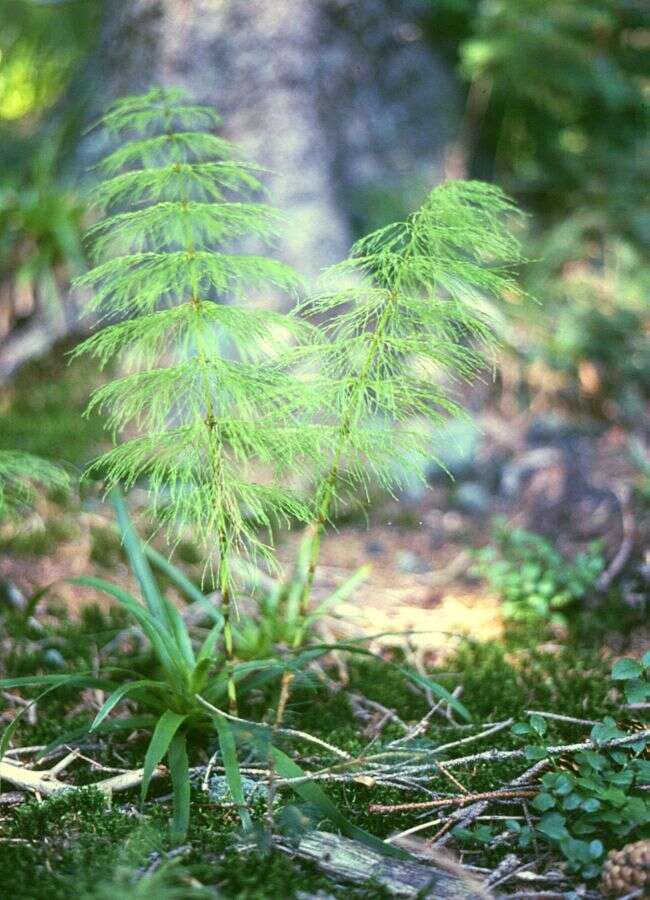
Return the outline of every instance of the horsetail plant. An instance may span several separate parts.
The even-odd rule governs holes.
[[[119,483],[129,489],[139,478],[146,477],[155,516],[174,535],[186,526],[218,558],[216,577],[224,620],[223,634],[228,667],[234,663],[231,611],[234,603],[233,554],[261,555],[272,562],[270,550],[259,534],[277,521],[305,517],[305,507],[278,478],[306,454],[310,432],[298,427],[297,414],[305,388],[281,366],[282,350],[308,330],[299,320],[267,308],[227,304],[226,300],[241,301],[248,293],[297,291],[300,279],[288,266],[266,256],[236,252],[235,242],[272,240],[280,221],[276,211],[248,198],[261,189],[257,168],[240,160],[234,146],[211,132],[220,119],[208,108],[190,105],[180,91],[155,89],[145,95],[118,100],[100,123],[109,140],[120,143],[98,166],[105,179],[93,193],[103,216],[88,234],[96,266],[76,282],[93,293],[88,307],[105,325],[74,352],[94,354],[102,364],[119,357],[127,374],[96,390],[88,409],[103,411],[113,431],[128,437],[92,466],[104,476],[109,488]],[[265,483],[256,480],[252,462],[270,467],[274,475]],[[229,678],[229,705],[236,710],[235,682]]]
[[[478,182],[451,181],[434,189],[421,207],[403,222],[393,223],[359,240],[352,248],[349,258],[325,271],[324,289],[298,306],[299,314],[326,320],[321,328],[325,341],[298,351],[299,356],[316,363],[311,369],[321,403],[328,410],[333,436],[331,457],[316,487],[312,521],[306,536],[308,562],[302,577],[300,616],[306,623],[322,536],[341,486],[366,490],[371,476],[390,490],[399,487],[400,475],[410,466],[419,477],[431,458],[427,426],[441,427],[446,417],[463,414],[453,392],[456,381],[472,381],[487,365],[487,349],[494,345],[493,303],[516,289],[512,269],[521,259],[519,243],[508,225],[519,214],[510,200],[496,187]],[[286,673],[278,710],[280,720],[286,703],[291,675]],[[303,640],[304,628],[296,630],[295,650]]]

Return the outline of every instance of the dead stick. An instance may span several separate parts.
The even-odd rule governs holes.
[[[430,809],[453,805],[464,805],[478,801],[485,800],[515,799],[535,796],[537,790],[506,789],[479,793],[470,793],[446,798],[393,805],[373,804],[369,805],[369,812],[388,813]]]
[[[5,780],[17,787],[48,797],[53,796],[64,791],[75,790],[77,786],[63,782],[52,776],[51,770],[36,771],[28,769],[5,762],[0,762],[0,781]],[[115,792],[123,791],[138,786],[142,782],[143,768],[123,773],[87,786],[96,788],[109,795]],[[159,777],[167,773],[167,769],[159,765],[154,771],[154,777]]]

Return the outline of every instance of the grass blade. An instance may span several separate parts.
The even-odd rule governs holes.
[[[223,616],[221,622],[216,625],[210,630],[201,647],[197,657],[197,663],[201,662],[205,659],[213,657],[215,647],[223,630]]]
[[[79,674],[39,675],[0,679],[0,689],[5,690],[27,687],[64,686],[91,687],[112,690],[116,686],[104,679],[79,673]]]
[[[173,843],[180,844],[186,837],[189,825],[190,813],[190,782],[189,763],[187,749],[186,734],[177,732],[172,739],[169,747],[168,759],[173,791],[173,817],[171,829],[171,838]]]
[[[370,566],[366,564],[360,567],[340,585],[326,599],[322,601],[306,619],[306,627],[323,615],[329,609],[337,603],[347,598],[362,583],[368,578],[371,570]]]
[[[209,603],[208,599],[196,585],[176,566],[166,557],[149,544],[144,543],[143,550],[146,557],[169,578],[169,579],[190,601],[202,604]]]
[[[146,753],[144,764],[143,778],[141,790],[141,802],[144,803],[155,767],[160,763],[168,751],[173,738],[188,716],[178,714],[171,710],[166,710],[161,716],[157,723]]]
[[[157,688],[167,692],[169,691],[169,686],[163,682],[148,680],[137,680],[139,681],[129,682],[117,688],[107,699],[97,714],[90,728],[91,732],[95,730],[104,720],[118,703],[127,695],[141,689],[148,688]]]
[[[176,607],[161,594],[143,550],[143,544],[130,519],[121,491],[114,489],[111,496],[117,515],[124,546],[131,566],[139,582],[145,601],[150,612],[167,630],[173,636],[179,651],[190,668],[194,666],[195,662],[192,646],[187,629]]]
[[[142,551],[141,541],[128,514],[123,494],[117,487],[110,492],[110,497],[116,512],[119,529],[122,537],[123,545],[131,567],[140,585],[145,602],[151,614],[161,621],[165,622],[166,618],[161,599],[160,593],[150,568]]]
[[[390,845],[349,821],[321,788],[315,782],[305,781],[290,787],[308,803],[317,809],[322,816],[326,818],[346,835],[387,856],[408,860],[410,856],[398,848]],[[271,753],[276,770],[283,779],[303,778],[307,773],[285,753],[275,747],[271,747]]]
[[[181,664],[178,658],[176,645],[162,624],[128,593],[116,585],[99,578],[85,576],[70,580],[70,583],[91,587],[104,592],[113,597],[134,617],[152,644],[160,663],[172,679],[177,682],[177,686],[181,691],[189,679],[189,670]]]
[[[252,830],[252,823],[249,812],[246,806],[241,777],[234,734],[229,722],[222,716],[215,715],[213,719],[217,730],[226,778],[233,800],[238,805],[239,813],[243,828],[247,831]]]

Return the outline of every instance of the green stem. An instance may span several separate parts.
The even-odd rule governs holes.
[[[201,368],[206,416],[204,421],[207,429],[211,476],[215,492],[215,504],[218,497],[224,495],[224,471],[221,442],[219,438],[217,419],[210,389],[208,355],[203,326],[203,304],[199,294],[199,286],[193,261],[190,267],[191,289],[191,303],[196,313],[197,321],[195,336],[198,357]],[[217,551],[219,559],[217,581],[221,598],[221,610],[224,620],[223,634],[226,663],[228,703],[231,713],[236,714],[237,706],[236,688],[234,678],[234,667],[235,659],[231,619],[232,605],[232,584],[230,570],[231,541],[229,535],[229,524],[221,505],[217,503]],[[186,216],[185,228],[186,236],[186,250],[193,260],[194,247],[191,225]],[[185,195],[182,199],[186,204],[188,199]]]
[[[300,598],[299,610],[300,624],[296,631],[293,649],[298,650],[304,639],[306,617],[308,612],[322,540],[322,536],[327,522],[343,455],[349,440],[359,409],[359,403],[366,386],[366,381],[378,350],[384,338],[385,331],[393,311],[394,304],[398,296],[403,273],[399,269],[394,275],[391,288],[376,326],[366,357],[359,373],[355,380],[355,385],[341,423],[339,438],[331,466],[320,487],[316,516],[309,527],[313,530],[307,574]],[[411,255],[413,244],[416,239],[415,232],[418,218],[416,213],[412,218],[412,237],[403,253],[402,263]]]
[[[292,645],[294,651],[299,650],[305,638],[306,623],[317,565],[319,560],[322,537],[328,518],[343,455],[357,415],[359,404],[366,381],[391,314],[393,304],[398,292],[393,291],[388,297],[374,333],[370,346],[343,417],[331,466],[320,487],[317,502],[317,512],[309,527],[311,534],[310,550],[307,573],[302,589],[299,604],[299,617]],[[283,674],[275,720],[276,726],[281,726],[293,679],[293,674],[287,670]]]
[[[325,526],[327,522],[343,455],[358,413],[360,399],[366,386],[366,381],[384,334],[385,329],[391,315],[396,293],[392,292],[388,297],[374,333],[366,358],[357,379],[341,424],[338,441],[331,466],[320,488],[316,516],[310,525],[313,530],[307,574],[300,599],[299,613],[302,624],[298,629],[294,641],[294,649],[298,649],[304,638],[304,621],[307,615]]]

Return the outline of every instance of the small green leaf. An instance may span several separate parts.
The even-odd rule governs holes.
[[[512,733],[516,735],[523,736],[532,734],[533,732],[531,725],[525,722],[519,722],[514,724],[511,728]]]
[[[562,809],[566,811],[572,811],[580,807],[581,803],[581,798],[579,794],[573,793],[569,793],[565,798],[562,804]]]
[[[378,850],[382,855],[403,859],[410,859],[409,855],[400,849],[385,842],[348,821],[338,808],[318,785],[314,782],[303,782],[293,786],[293,790],[301,796],[307,802],[318,810],[322,816],[330,821],[345,834],[359,841],[372,849]],[[271,750],[276,769],[283,778],[302,778],[307,773],[289,757],[274,746]]]
[[[178,714],[171,710],[166,710],[159,719],[155,728],[145,756],[143,776],[141,791],[141,802],[144,803],[148,790],[149,784],[155,768],[162,760],[167,753],[174,736],[188,716]]]
[[[641,664],[635,660],[630,658],[622,658],[613,664],[611,676],[613,680],[621,680],[638,679],[643,673],[643,668]]]
[[[533,730],[541,737],[542,737],[546,734],[548,726],[546,720],[542,717],[538,715],[534,715],[530,717],[530,724]]]
[[[118,703],[127,695],[147,688],[156,688],[166,692],[169,691],[169,686],[163,682],[148,680],[138,680],[133,682],[129,682],[116,689],[106,700],[97,714],[89,730],[94,731],[104,720]]]
[[[642,704],[650,700],[650,682],[638,680],[631,680],[625,683],[624,688],[625,696],[628,703],[633,704]]]
[[[541,760],[547,757],[547,752],[544,748],[540,747],[533,746],[529,746],[525,748],[524,753],[525,759],[532,762]]]
[[[554,807],[555,805],[555,800],[551,794],[543,792],[536,796],[532,802],[533,807],[540,812],[545,812]]]
[[[247,808],[243,789],[235,739],[230,723],[224,716],[216,714],[212,717],[218,734],[219,743],[227,782],[234,801],[237,805],[243,828],[249,832],[252,828],[252,822]]]
[[[542,833],[553,840],[562,840],[568,836],[568,832],[566,828],[566,821],[564,817],[557,812],[551,812],[544,815],[537,824],[537,829]]]
[[[557,777],[554,790],[560,796],[567,796],[573,789],[574,782],[570,775],[562,773]]]
[[[604,851],[604,845],[600,840],[596,839],[589,843],[589,854],[593,859],[597,859],[603,855]]]

